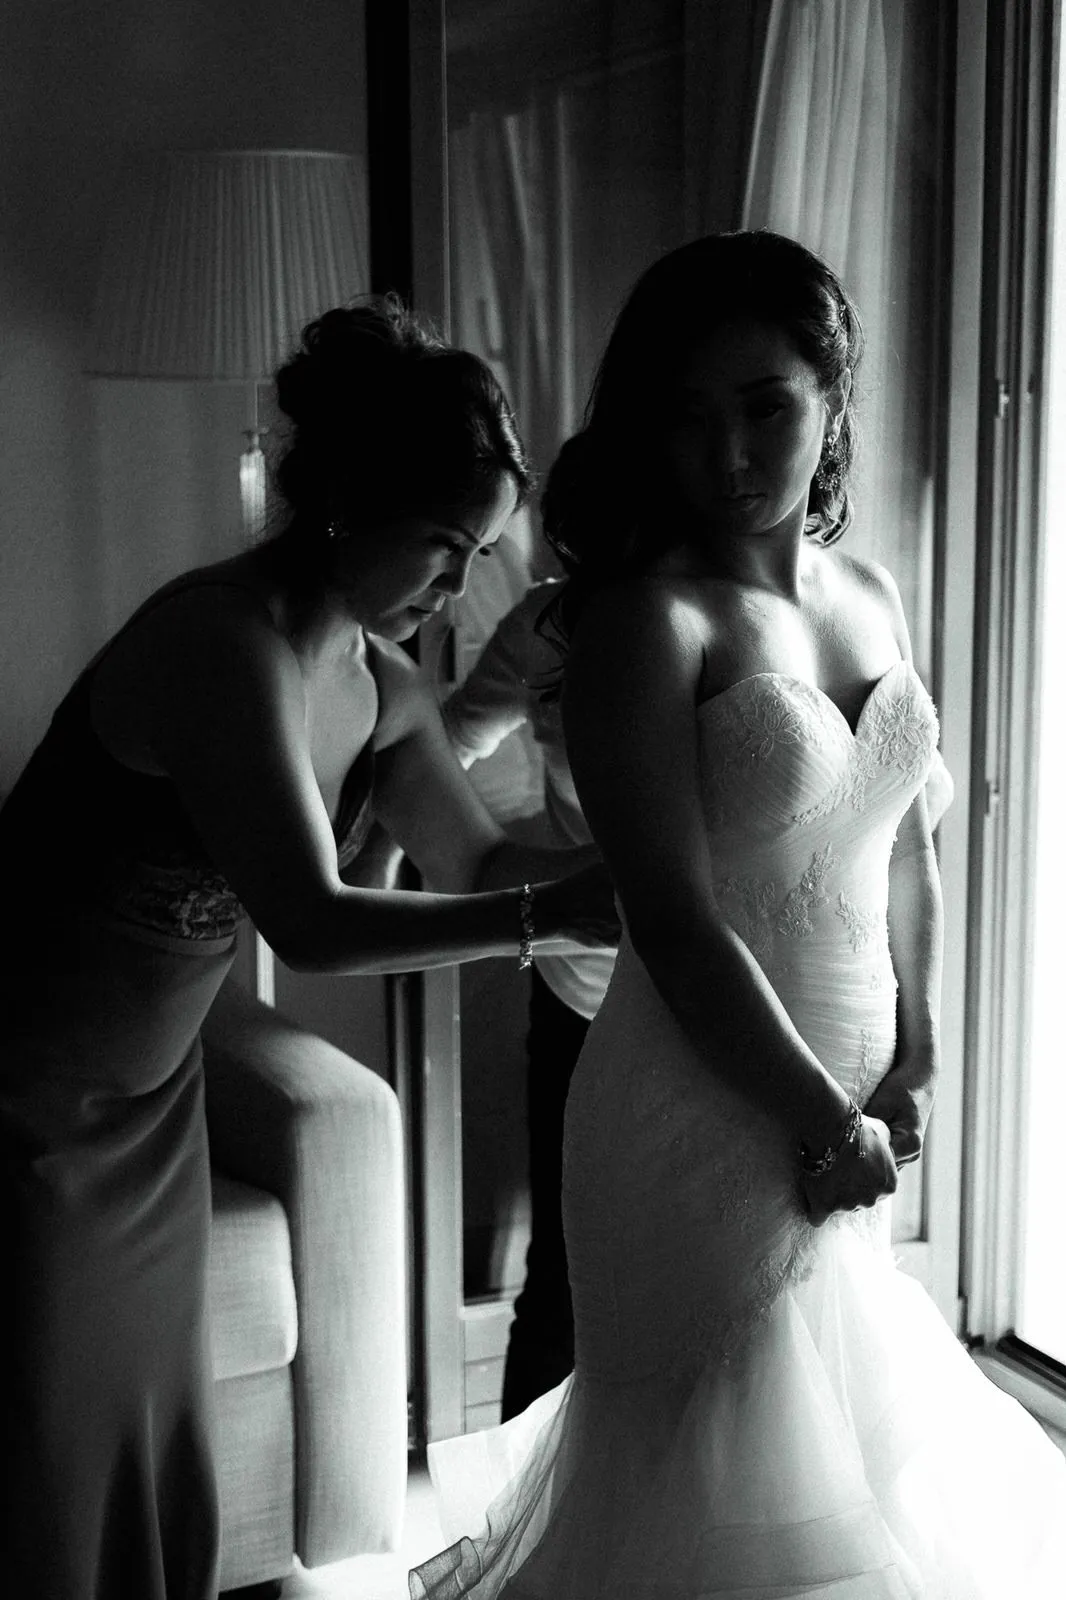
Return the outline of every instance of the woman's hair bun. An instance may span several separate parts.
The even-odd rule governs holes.
[[[432,329],[415,318],[393,294],[330,310],[304,328],[298,348],[276,374],[278,408],[300,429],[334,425],[352,407],[353,393],[372,394],[400,365],[445,347]]]
[[[349,531],[470,504],[503,472],[512,476],[521,501],[531,489],[530,468],[507,401],[491,369],[479,357],[451,346],[391,293],[325,312],[303,330],[298,348],[276,374],[277,404],[293,424],[273,476],[288,510],[287,545],[307,531],[321,542],[330,526],[339,524]]]

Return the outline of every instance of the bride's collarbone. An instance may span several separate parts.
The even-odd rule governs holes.
[[[768,677],[805,684],[834,703],[853,727],[875,687],[901,658],[899,644],[886,618],[833,619],[774,616],[749,608],[744,616],[709,616],[698,700],[708,700],[744,681]]]

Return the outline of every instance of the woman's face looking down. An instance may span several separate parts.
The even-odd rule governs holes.
[[[409,516],[377,527],[359,531],[337,540],[331,584],[351,617],[372,634],[395,641],[407,639],[448,600],[464,593],[474,559],[490,554],[517,506],[517,488],[511,473],[501,472],[487,487],[484,496],[460,508]]]

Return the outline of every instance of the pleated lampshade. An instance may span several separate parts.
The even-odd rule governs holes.
[[[302,326],[322,312],[368,289],[369,270],[362,174],[354,158],[334,153],[294,151],[173,152],[161,156],[150,191],[119,207],[105,240],[86,362],[88,374],[112,377],[256,382],[266,380],[295,345]]]

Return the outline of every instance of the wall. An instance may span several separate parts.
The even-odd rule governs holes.
[[[32,6],[8,7],[0,30],[0,790],[9,787],[73,674],[118,618],[163,577],[233,548],[237,516],[236,459],[246,404],[240,390],[185,384],[127,384],[83,378],[80,363],[102,226],[115,185],[138,183],[151,152],[167,148],[323,148],[365,154],[365,69],[362,0],[320,0],[314,7],[278,0],[37,0]]]

